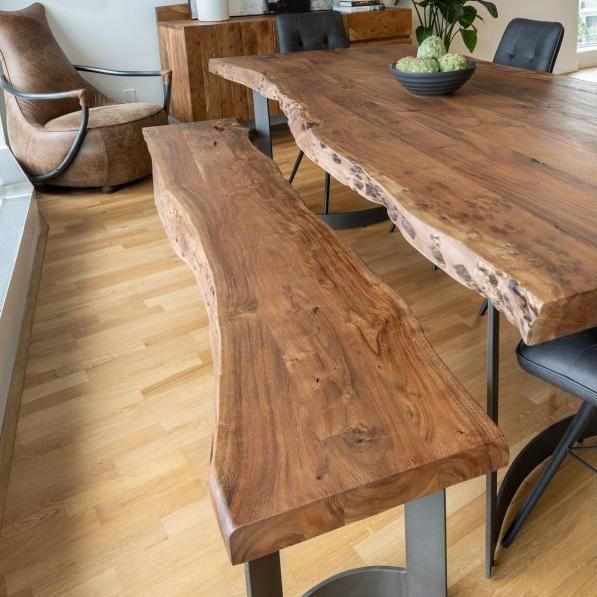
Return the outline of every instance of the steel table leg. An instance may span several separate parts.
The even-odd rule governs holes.
[[[324,207],[323,212],[319,217],[333,229],[338,230],[371,225],[388,219],[386,207],[380,206],[348,212],[341,212],[329,213],[330,175],[326,172],[324,195]],[[257,91],[253,89],[254,121],[254,126],[256,133],[255,144],[260,151],[269,157],[272,157],[271,125],[268,100]],[[290,182],[292,182],[303,156],[300,152],[290,177]]]
[[[257,133],[255,144],[260,151],[271,158],[272,156],[271,126],[270,121],[269,106],[267,98],[262,95],[257,91],[253,89],[253,101],[254,111],[255,129]]]
[[[499,312],[489,300],[488,302],[487,339],[487,386],[486,393],[487,413],[494,423],[498,425],[499,397]],[[494,562],[494,558],[499,530],[496,524],[497,500],[497,471],[486,474],[486,539],[485,572],[488,579],[491,575]]]

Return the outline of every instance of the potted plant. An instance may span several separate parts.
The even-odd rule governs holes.
[[[420,23],[415,32],[417,41],[420,45],[426,38],[434,35],[440,37],[444,42],[447,51],[456,36],[460,34],[467,49],[472,53],[477,45],[478,31],[475,22],[478,20],[483,21],[483,17],[473,3],[481,4],[493,18],[497,18],[498,12],[496,5],[492,2],[485,0],[411,0]]]

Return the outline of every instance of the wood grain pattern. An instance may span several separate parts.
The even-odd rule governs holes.
[[[190,20],[191,16],[189,11],[189,7],[188,3],[183,3],[181,4],[175,4],[155,7],[155,13],[157,23],[171,21]]]
[[[227,21],[217,22],[205,22],[189,20],[187,4],[156,8],[156,15],[162,68],[173,70],[171,114],[181,122],[232,117],[242,120],[253,118],[251,92],[244,87],[208,73],[208,63],[210,58],[252,55],[267,55],[277,53],[277,40],[274,17],[269,15],[234,17]],[[344,22],[350,41],[356,45],[375,43],[411,43],[412,18],[410,9],[395,8],[377,12],[343,15]],[[272,103],[270,109],[272,114],[280,113],[276,103]]]
[[[530,345],[597,325],[597,181],[595,165],[597,150],[597,88],[581,81],[481,63],[473,80],[452,98],[422,99],[410,95],[387,73],[387,64],[414,50],[399,47],[355,49],[299,55],[212,60],[211,71],[252,88],[280,102],[298,146],[321,167],[371,201],[385,205],[393,222],[412,245],[461,283],[493,301]]]
[[[509,456],[504,438],[434,353],[406,304],[369,272],[357,256],[341,245],[331,230],[310,213],[274,165],[249,142],[248,131],[229,121],[144,129],[154,164],[155,201],[162,221],[177,254],[189,264],[199,282],[211,323],[211,342],[218,385],[217,416],[210,467],[210,490],[232,564],[248,561],[502,466]]]
[[[215,391],[207,318],[193,274],[174,254],[156,212],[151,179],[143,179],[107,195],[92,189],[68,190],[54,189],[38,194],[38,205],[50,229],[33,329],[4,522],[0,536],[0,594],[10,597],[108,597],[246,597],[242,566],[230,566],[206,488]],[[447,489],[449,597],[579,597],[594,593],[597,538],[595,531],[595,479],[572,459],[567,459],[517,540],[515,549],[498,550],[496,574],[488,583],[483,570],[485,480],[481,477]],[[440,272],[432,273],[424,258],[384,223],[337,233],[341,240],[362,256],[371,270],[407,300],[434,349],[480,404],[485,400],[485,321],[477,318],[478,296]],[[403,506],[398,507],[283,551],[284,594],[296,597],[327,576],[360,565],[404,565]],[[500,424],[514,456],[540,429],[578,409],[578,400],[525,373],[517,366],[514,352],[519,333],[502,318],[501,332],[502,396]],[[321,206],[321,169],[305,158],[293,185],[314,212]],[[274,157],[285,177],[291,172],[297,148],[288,130],[276,130],[274,136]],[[359,209],[368,203],[348,188],[332,180],[333,205],[339,209]],[[585,454],[597,467],[597,452]]]
[[[212,57],[272,54],[276,51],[275,21],[270,17],[236,17],[224,22],[168,21],[159,24],[158,31],[162,67],[167,64],[173,73],[171,104],[171,114],[180,121],[186,122],[231,116],[241,119],[252,118],[252,94],[247,88],[230,82],[209,73],[208,64]],[[278,111],[277,105],[271,105],[271,112],[275,115]]]
[[[388,9],[383,11],[342,14],[344,24],[351,46],[358,46],[361,42],[370,43],[375,42],[379,44],[395,43],[412,44],[411,34],[412,30],[412,15],[410,9]]]

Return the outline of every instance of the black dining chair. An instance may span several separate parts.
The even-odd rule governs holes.
[[[331,50],[349,47],[349,42],[340,13],[331,10],[327,11],[280,14],[276,16],[276,26],[279,52],[284,53],[314,50]],[[331,176],[326,172],[324,181],[323,214],[327,215],[329,211]],[[305,153],[300,149],[289,177],[289,182],[292,183],[295,177]]]
[[[561,48],[565,30],[561,23],[542,21],[520,18],[516,18],[509,23],[498,46],[493,63],[532,70],[539,72],[552,73]],[[488,308],[488,302],[485,298],[479,310],[479,316],[484,316]]]
[[[575,416],[563,427],[557,423],[534,438],[517,458],[522,460],[531,459],[531,464],[525,463],[528,471],[539,463],[550,445],[557,443],[546,466],[502,538],[502,546],[509,547],[567,455],[571,454],[595,473],[596,469],[576,454],[578,450],[594,449],[590,446],[574,446],[581,440],[597,434],[597,327],[535,346],[528,346],[521,342],[517,349],[518,362],[523,369],[535,376],[573,395],[583,401]],[[508,472],[501,487],[508,487],[509,480]],[[509,470],[515,470],[518,464],[515,459]],[[518,480],[514,478],[514,484],[518,486]]]
[[[527,69],[541,72],[552,73],[562,44],[565,29],[561,23],[542,21],[520,18],[516,18],[509,23],[502,37],[494,58],[494,63]]]

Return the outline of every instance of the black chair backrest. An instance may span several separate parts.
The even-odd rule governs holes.
[[[332,10],[316,12],[290,13],[276,15],[276,24],[279,52],[283,53],[300,51],[347,48],[349,44],[341,14]]]
[[[517,18],[511,21],[508,25],[501,40],[494,59],[494,63],[529,69],[537,71],[552,73],[558,56],[564,35],[564,26],[560,23]]]

